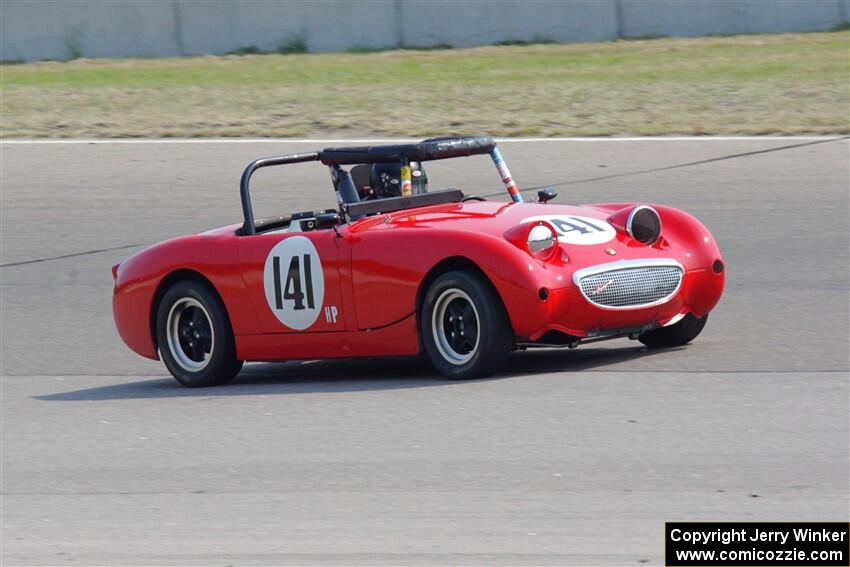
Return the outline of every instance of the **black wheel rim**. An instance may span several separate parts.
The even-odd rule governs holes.
[[[176,301],[169,312],[167,324],[167,338],[168,346],[175,361],[185,370],[192,372],[200,371],[207,366],[212,355],[214,347],[214,333],[209,314],[203,305],[195,299],[186,297]]]
[[[444,359],[453,364],[460,365],[467,363],[476,353],[479,342],[479,330],[480,324],[477,310],[471,298],[462,290],[454,288],[443,291],[436,301],[432,317],[432,329],[436,346]]]

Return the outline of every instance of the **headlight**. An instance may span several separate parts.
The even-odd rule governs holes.
[[[563,262],[569,261],[558,241],[558,234],[553,226],[549,222],[542,220],[529,222],[524,222],[507,229],[503,235],[506,240],[519,249],[527,253],[538,261],[547,262],[554,261],[557,257]]]
[[[553,230],[548,225],[540,224],[530,230],[527,237],[527,245],[530,252],[535,255],[546,255],[556,243],[557,237]]]
[[[659,214],[651,207],[642,205],[634,208],[629,215],[626,224],[626,231],[632,238],[649,246],[655,243],[661,235],[661,222]]]

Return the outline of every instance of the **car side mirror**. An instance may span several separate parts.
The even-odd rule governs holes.
[[[335,227],[341,224],[342,222],[340,215],[336,212],[329,213],[324,213],[316,216],[315,221],[315,227],[317,230],[320,229]]]
[[[551,188],[547,188],[537,192],[539,202],[544,204],[553,199],[557,197],[558,193]]]

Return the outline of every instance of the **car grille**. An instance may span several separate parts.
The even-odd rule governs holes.
[[[577,281],[584,296],[591,302],[597,305],[610,308],[635,308],[664,302],[677,292],[682,280],[683,272],[679,266],[650,266],[613,269],[582,277]]]

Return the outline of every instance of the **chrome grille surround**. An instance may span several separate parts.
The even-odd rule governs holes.
[[[644,259],[642,260],[624,260],[602,264],[578,270],[573,275],[573,281],[588,301],[597,306],[606,309],[634,309],[663,304],[677,293],[682,284],[684,269],[680,263],[671,259]]]

